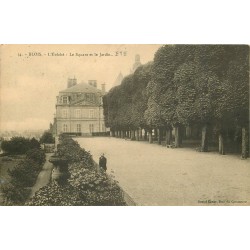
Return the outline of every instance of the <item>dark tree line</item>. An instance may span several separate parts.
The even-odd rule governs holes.
[[[184,136],[189,137],[194,130],[198,131],[201,139],[200,146],[200,151],[206,152],[212,135],[217,135],[220,153],[225,154],[225,139],[231,136],[234,140],[238,139],[241,143],[242,158],[248,157],[249,111],[249,47],[245,45],[164,45],[156,53],[153,62],[141,66],[132,74],[124,78],[120,86],[111,89],[103,99],[105,120],[106,126],[111,128],[111,135],[121,137],[128,137],[132,139],[142,139],[142,129],[144,133],[144,139],[148,139],[152,144],[152,130],[157,137],[159,144],[165,136],[167,146],[172,143],[172,131],[174,131],[174,147],[180,147]]]

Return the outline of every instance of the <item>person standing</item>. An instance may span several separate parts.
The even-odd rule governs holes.
[[[107,167],[107,160],[105,156],[104,155],[103,153],[99,159],[99,165],[100,169],[104,170],[106,173]]]

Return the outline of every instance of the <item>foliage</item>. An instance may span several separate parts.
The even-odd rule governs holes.
[[[207,125],[221,133],[224,131],[236,131],[238,126],[248,128],[249,120],[249,46],[245,45],[163,45],[155,54],[154,61],[150,64],[141,66],[132,74],[124,78],[120,86],[113,88],[109,92],[104,98],[104,113],[106,126],[111,128],[111,130],[117,130],[145,128],[160,128],[164,127],[168,129],[172,127],[194,126],[200,129],[201,127],[206,128]]]
[[[96,170],[88,168],[87,170],[84,166],[80,165],[76,166],[74,163],[71,168],[71,177],[69,180],[69,184],[63,186],[59,185],[55,182],[52,182],[46,186],[40,189],[35,195],[26,205],[39,206],[96,206],[100,205],[104,206],[121,205],[126,205],[123,199],[122,193],[119,187],[114,181],[109,179],[105,173],[98,173]]]
[[[55,143],[55,139],[52,134],[51,132],[47,131],[45,131],[41,137],[40,139],[40,143],[46,143],[50,144],[51,143]]]
[[[144,113],[147,107],[147,102],[146,87],[151,78],[151,74],[152,62],[141,66],[133,73],[124,78],[120,86],[112,88],[108,94],[104,96],[103,101],[105,122],[106,126],[111,127],[111,130],[126,130],[146,127],[146,122],[144,117]]]
[[[40,149],[41,147],[39,141],[37,140],[33,137],[30,141],[30,148],[33,149]]]
[[[95,169],[88,169],[84,168],[81,164],[75,164],[69,169],[71,173],[71,178],[70,176],[69,182],[78,192],[82,202],[88,205],[125,205],[123,198],[122,192],[118,185],[116,181],[109,177],[103,172],[99,172]]]
[[[40,165],[32,160],[30,159],[26,159],[18,163],[12,170],[8,170],[9,175],[11,178],[10,184],[11,183],[17,187],[29,187],[33,186],[36,180],[38,174],[41,170],[41,165]]]
[[[93,167],[93,160],[91,154],[84,149],[80,147],[80,145],[75,141],[66,135],[61,134],[59,138],[59,142],[60,142],[57,147],[57,155],[67,159],[69,163],[79,162],[83,162],[84,163],[86,167]]]
[[[1,190],[3,194],[3,195],[7,201],[6,205],[22,205],[27,199],[30,193],[30,190],[24,187],[18,187],[18,188],[14,185],[10,183],[8,183],[1,186]]]
[[[35,148],[27,151],[25,159],[19,162],[14,168],[10,170],[8,168],[8,173],[10,177],[10,181],[1,186],[1,190],[4,196],[7,201],[7,205],[22,205],[27,199],[30,193],[30,189],[35,183],[38,175],[41,170],[43,165],[45,161],[45,154],[41,149]]]
[[[40,165],[44,164],[46,159],[46,156],[44,152],[45,151],[36,148],[29,150],[26,154],[26,158],[32,160]]]
[[[34,140],[32,140],[32,141],[26,138],[22,137],[14,137],[9,141],[3,141],[1,145],[2,150],[11,154],[24,154],[30,149],[31,149],[34,143]]]
[[[31,200],[26,205],[37,205],[39,206],[44,205],[48,206],[81,205],[126,205],[123,199],[123,195],[121,190],[115,181],[103,172],[100,172],[94,168],[94,163],[90,153],[80,148],[79,144],[70,138],[62,134],[59,139],[58,152],[59,155],[65,158],[70,162],[69,167],[70,178],[69,178],[67,183],[63,185],[59,185],[54,181],[39,190]]]

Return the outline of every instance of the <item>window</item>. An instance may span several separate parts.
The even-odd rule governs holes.
[[[63,132],[68,132],[68,128],[67,124],[63,124]]]
[[[90,99],[93,103],[94,99],[94,94],[90,94]]]
[[[75,112],[75,116],[76,118],[80,118],[81,116],[81,110],[80,109],[76,109]]]
[[[67,96],[63,96],[62,101],[63,99],[63,104],[67,104],[68,102],[68,97]]]
[[[105,124],[102,124],[102,132],[106,132]]]
[[[94,118],[94,110],[89,110],[89,116],[90,118]]]
[[[81,124],[77,124],[77,132],[81,132]]]
[[[94,125],[93,124],[89,124],[89,129],[90,133],[94,132]]]
[[[63,118],[67,118],[68,116],[68,110],[67,109],[63,109],[62,112],[62,116]]]

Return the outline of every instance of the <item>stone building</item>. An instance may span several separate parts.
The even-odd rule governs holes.
[[[104,124],[103,108],[102,103],[102,98],[105,93],[105,84],[102,84],[102,88],[100,91],[97,87],[97,80],[89,80],[88,84],[84,82],[77,84],[77,79],[73,78],[74,79],[68,79],[67,89],[60,91],[57,97],[56,108],[56,112],[54,122],[55,129],[54,134],[58,135],[61,133],[71,133],[83,135],[89,135],[95,132],[106,132],[106,128]]]

